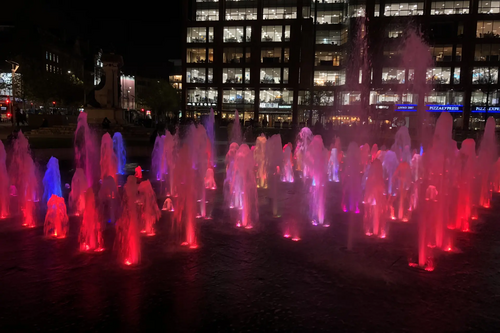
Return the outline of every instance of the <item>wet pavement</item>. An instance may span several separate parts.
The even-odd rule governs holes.
[[[173,332],[309,332],[313,331],[348,332],[500,332],[500,225],[498,221],[500,200],[495,196],[492,210],[482,210],[470,233],[457,234],[456,249],[453,253],[436,253],[436,268],[433,273],[410,268],[407,262],[416,259],[417,229],[414,223],[391,223],[387,239],[368,238],[361,231],[361,215],[340,212],[339,184],[328,184],[327,218],[331,224],[330,228],[314,227],[307,222],[304,191],[299,182],[281,185],[280,218],[272,218],[271,209],[265,190],[259,190],[260,220],[256,228],[249,230],[236,228],[233,214],[222,205],[221,176],[218,172],[218,189],[209,199],[214,205],[213,220],[197,220],[199,248],[192,250],[180,246],[180,237],[172,232],[169,213],[165,212],[158,223],[156,237],[142,237],[142,263],[136,267],[127,267],[119,263],[113,250],[114,228],[109,224],[105,234],[106,252],[92,254],[79,252],[78,244],[79,218],[70,217],[70,232],[68,238],[56,240],[43,237],[43,210],[39,207],[39,228],[23,229],[16,217],[0,221],[0,332],[68,331],[77,332],[117,331],[128,332],[164,331]],[[292,222],[298,223],[302,241],[294,242],[283,237],[285,225]],[[353,251],[347,251],[348,223],[354,224]]]

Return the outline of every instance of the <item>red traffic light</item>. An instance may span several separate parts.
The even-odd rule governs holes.
[[[52,103],[54,107],[56,104],[56,102],[54,101]]]
[[[143,112],[146,110],[143,108],[140,110]]]

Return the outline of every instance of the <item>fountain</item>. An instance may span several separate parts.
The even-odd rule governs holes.
[[[172,136],[170,132],[167,131],[165,137],[163,147],[163,155],[161,168],[168,175],[168,179],[167,196],[176,196],[175,189],[175,169],[177,158],[177,154],[178,130],[175,136]]]
[[[474,183],[477,167],[477,163],[475,145],[475,141],[472,139],[467,139],[462,142],[458,160],[459,166],[458,187],[456,192],[457,196],[457,206],[456,221],[452,228],[455,228],[465,232],[470,230],[469,222],[472,216],[474,189]]]
[[[232,143],[237,143],[239,146],[243,142],[242,137],[241,127],[240,120],[238,112],[238,110],[235,110],[235,117],[230,136],[230,138],[229,142]]]
[[[293,183],[294,181],[293,159],[292,150],[292,145],[291,143],[287,143],[283,148],[283,163],[282,161],[283,169],[281,173],[282,177],[281,179],[283,183],[284,182]]]
[[[398,199],[398,209],[397,218],[404,222],[408,222],[409,217],[408,216],[409,204],[408,197],[409,197],[408,193],[411,188],[412,184],[412,177],[410,165],[406,162],[401,162],[396,169],[391,179],[393,183],[392,188],[395,189],[395,196],[389,196],[389,203],[390,215],[391,219],[396,219],[394,211],[394,204],[397,197]]]
[[[213,108],[211,108],[208,120],[206,122],[205,126],[210,145],[211,148],[209,165],[213,168],[217,167],[216,166],[216,156],[215,135],[215,127],[214,129],[215,121],[214,112]]]
[[[56,195],[52,195],[47,203],[47,212],[45,217],[44,230],[44,235],[57,238],[65,238],[67,234],[68,230],[68,219],[66,207],[65,203],[64,198],[60,197]]]
[[[195,223],[196,213],[197,209],[196,204],[195,172],[192,168],[192,162],[191,158],[192,154],[190,150],[191,148],[188,144],[184,144],[180,150],[175,180],[176,182],[177,199],[176,204],[177,209],[175,210],[173,219],[174,221],[174,230],[176,235],[180,235],[182,241],[181,245],[188,246],[193,249],[198,247]]]
[[[122,214],[116,223],[116,231],[115,246],[118,250],[119,261],[127,265],[132,265],[139,264],[141,260],[141,254],[140,233],[137,201],[138,187],[136,177],[129,175],[124,188],[123,199],[123,209]]]
[[[496,125],[494,117],[489,117],[486,123],[484,134],[479,147],[478,154],[478,176],[479,182],[477,183],[479,195],[479,200],[478,205],[486,208],[490,207],[492,188],[491,180],[492,178],[492,169],[498,157],[498,149],[495,132]]]
[[[77,168],[73,176],[71,184],[71,190],[68,199],[69,213],[75,216],[80,216],[83,212],[85,208],[85,193],[87,189],[88,183],[83,169]]]
[[[47,165],[47,169],[43,179],[44,192],[43,197],[44,202],[46,202],[54,195],[59,196],[57,197],[62,197],[61,180],[59,168],[59,163],[57,158],[51,157]]]
[[[359,205],[361,201],[361,184],[362,168],[360,156],[360,150],[356,142],[351,142],[348,147],[346,157],[345,168],[342,181],[342,208],[344,212],[352,211],[351,212],[359,213]]]
[[[383,169],[381,161],[376,158],[371,164],[368,174],[364,196],[364,203],[365,207],[364,212],[364,229],[367,236],[375,235],[385,239],[386,235],[386,207],[387,207],[385,194],[385,184],[383,174]]]
[[[101,143],[100,156],[100,160],[101,180],[108,176],[113,176],[116,181],[116,176],[118,172],[118,159],[114,151],[113,141],[109,133],[105,133],[102,138]]]
[[[206,218],[206,193],[205,178],[210,161],[211,147],[205,129],[202,124],[197,127],[191,125],[189,129],[187,139],[191,149],[191,153],[192,167],[195,173],[195,186],[197,194],[197,200],[199,203],[199,213],[198,218]]]
[[[158,207],[156,195],[153,189],[149,180],[147,180],[140,183],[138,187],[139,197],[139,201],[141,209],[141,221],[143,225],[141,229],[141,233],[145,233],[147,236],[151,236],[155,235],[155,230],[154,226],[161,216],[161,212]]]
[[[113,136],[113,148],[115,155],[117,158],[118,165],[117,166],[118,174],[122,175],[125,173],[126,157],[126,153],[125,146],[124,146],[122,134],[119,132],[115,132]]]
[[[298,135],[297,140],[296,146],[294,154],[294,158],[296,162],[296,167],[298,171],[302,171],[302,177],[306,177],[308,176],[306,168],[303,160],[306,153],[309,145],[313,139],[312,131],[309,128],[305,127],[301,129]]]
[[[266,154],[265,159],[266,169],[265,171],[267,175],[266,177],[268,184],[268,194],[272,201],[272,205],[273,217],[279,217],[278,211],[278,207],[279,195],[281,192],[279,188],[280,184],[280,173],[283,168],[282,147],[281,137],[279,134],[275,134],[267,141],[265,153]],[[255,157],[255,151],[254,154]]]
[[[267,188],[267,182],[266,157],[266,144],[267,140],[264,134],[261,134],[256,140],[256,144],[253,153],[256,166],[256,170],[257,186],[259,188]],[[280,149],[281,151],[281,144]]]
[[[239,150],[239,145],[236,143],[231,143],[231,144],[225,158],[226,176],[224,182],[224,198],[227,205],[231,208],[235,207],[235,200],[236,202],[235,194],[233,186],[235,177],[236,177],[235,159],[238,148]]]
[[[141,180],[142,178],[142,168],[139,166],[138,165],[135,169],[135,171],[134,176],[138,179],[136,180]]]
[[[328,180],[331,182],[339,182],[339,170],[340,166],[338,153],[337,152],[337,148],[332,148],[331,150],[330,157],[328,161]]]
[[[167,164],[163,161],[164,157],[164,147],[165,136],[160,136],[158,135],[155,140],[154,146],[152,154],[151,170],[157,181],[163,181],[163,175],[167,173],[165,168]]]
[[[7,218],[10,214],[10,209],[9,186],[10,182],[9,177],[7,172],[6,161],[6,152],[3,144],[0,140],[0,219]]]
[[[308,147],[303,162],[308,174],[311,179],[311,184],[309,192],[309,211],[311,220],[313,225],[317,225],[319,224],[328,227],[329,223],[324,223],[325,219],[325,203],[326,199],[325,192],[325,187],[327,172],[326,168],[327,164],[327,152],[324,147],[322,137],[316,134]]]
[[[237,149],[234,165],[235,170],[230,187],[230,193],[233,193],[235,200],[234,207],[241,209],[241,216],[237,223],[237,227],[243,227],[248,229],[252,228],[258,219],[258,207],[257,184],[256,184],[254,168],[255,162],[253,156],[253,154],[248,145],[244,144]]]
[[[118,187],[113,176],[108,176],[103,179],[102,184],[98,193],[98,203],[99,213],[105,221],[115,223],[116,219],[119,215],[120,207]]]
[[[99,214],[96,208],[95,197],[92,188],[89,188],[85,193],[85,210],[83,213],[83,217],[82,222],[80,228],[79,240],[80,244],[80,251],[93,251],[100,252],[104,250],[104,243],[102,234],[103,228],[99,218]]]
[[[168,211],[173,212],[174,210],[173,203],[171,198],[166,198],[163,204],[162,209],[164,211]]]
[[[87,121],[87,113],[81,112],[78,117],[74,140],[76,168],[80,168],[84,170],[88,187],[91,187],[96,182],[98,177],[97,150],[97,141],[89,127]]]
[[[399,164],[399,161],[395,152],[391,150],[389,150],[384,154],[383,161],[384,178],[386,181],[386,194],[389,196],[395,195],[394,191],[393,190],[393,181],[392,179],[395,172]]]

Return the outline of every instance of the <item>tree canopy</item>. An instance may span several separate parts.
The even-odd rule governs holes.
[[[179,97],[176,91],[167,80],[159,79],[161,80],[151,80],[149,86],[138,91],[138,101],[140,104],[147,105],[151,110],[157,114],[163,115],[167,112],[171,111],[175,111],[178,107],[179,103]]]

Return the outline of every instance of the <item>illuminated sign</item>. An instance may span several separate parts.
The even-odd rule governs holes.
[[[417,110],[417,104],[396,104],[396,110],[394,111],[403,112],[416,112]]]
[[[212,103],[200,103],[198,102],[194,103],[188,102],[187,105],[190,106],[215,106],[218,104]]]
[[[277,103],[260,103],[260,108],[271,108],[271,109],[275,108],[279,108],[279,104]]]
[[[427,112],[462,112],[463,110],[463,105],[427,105]]]
[[[497,107],[492,107],[476,106],[478,107],[474,107],[471,112],[476,113],[486,112],[486,108],[488,113],[500,113],[500,107],[496,106]]]

